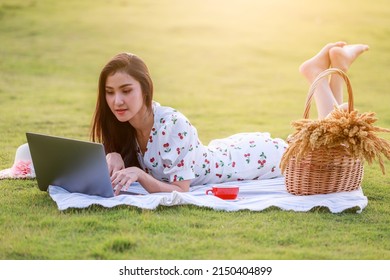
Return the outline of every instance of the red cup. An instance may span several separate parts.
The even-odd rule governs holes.
[[[225,200],[232,200],[237,198],[239,191],[239,187],[237,186],[215,186],[210,189],[206,190],[206,194],[209,195],[211,192],[213,195]]]

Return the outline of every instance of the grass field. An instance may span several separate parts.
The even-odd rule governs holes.
[[[349,72],[354,91],[355,105],[361,112],[375,111],[379,119],[376,125],[390,128],[390,82],[388,70],[390,66],[390,7],[386,1],[343,0],[315,1],[303,0],[228,0],[172,0],[158,1],[112,0],[59,1],[51,0],[0,0],[0,170],[12,166],[16,148],[26,142],[25,132],[31,131],[87,140],[95,102],[98,76],[103,65],[116,53],[126,51],[139,54],[149,66],[155,85],[155,100],[164,105],[175,107],[186,115],[197,128],[202,142],[244,131],[269,131],[273,136],[284,138],[292,132],[291,121],[301,118],[308,85],[297,70],[301,62],[313,55],[327,42],[342,40],[352,43],[370,44],[370,51],[359,58]],[[95,206],[85,209],[60,212],[48,194],[38,190],[36,180],[0,180],[0,259],[322,259],[390,259],[390,178],[381,174],[379,165],[365,166],[363,189],[370,202],[360,215],[350,211],[340,214],[331,214],[325,209],[314,209],[306,214],[271,209],[261,212],[220,212],[192,206],[160,207],[154,211],[125,207],[107,209]],[[386,161],[386,168],[390,173],[390,164]]]

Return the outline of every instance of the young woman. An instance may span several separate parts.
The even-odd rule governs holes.
[[[92,141],[102,142],[107,153],[106,157],[113,187],[117,195],[121,189],[137,181],[149,192],[189,191],[190,186],[211,183],[219,183],[236,180],[267,179],[281,176],[279,165],[282,155],[287,146],[286,142],[278,138],[271,138],[268,133],[247,133],[237,134],[227,138],[212,141],[206,146],[200,142],[196,129],[183,114],[172,108],[163,106],[153,101],[153,84],[147,67],[143,61],[134,54],[120,53],[111,59],[103,69],[100,75],[98,96],[91,134]],[[329,43],[316,55],[301,65],[300,71],[311,84],[317,75],[331,66],[347,71],[352,62],[363,52],[369,49],[366,45],[347,45],[343,42]],[[332,76],[330,81],[324,80],[318,85],[315,99],[320,119],[324,118],[335,106],[345,106],[342,102],[343,80]]]

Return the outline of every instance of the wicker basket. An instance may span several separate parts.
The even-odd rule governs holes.
[[[304,195],[323,194],[346,191],[351,191],[359,188],[363,177],[363,163],[359,160],[352,158],[343,146],[341,146],[332,149],[326,148],[320,148],[308,153],[298,161],[293,157],[287,162],[285,172],[285,182],[288,192],[297,195]],[[319,75],[310,87],[305,107],[304,118],[308,120],[311,101],[319,81],[323,78],[331,74],[338,74],[343,78],[347,86],[348,96],[348,108],[349,112],[354,111],[353,98],[353,94],[350,82],[347,76],[343,71],[334,68],[330,68]]]

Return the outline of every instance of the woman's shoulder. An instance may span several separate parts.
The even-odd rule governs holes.
[[[171,107],[166,106],[162,106],[157,102],[153,101],[153,110],[155,118],[155,122],[162,124],[165,123],[172,123],[180,122],[184,121],[189,123],[188,119],[180,112],[178,110]]]

